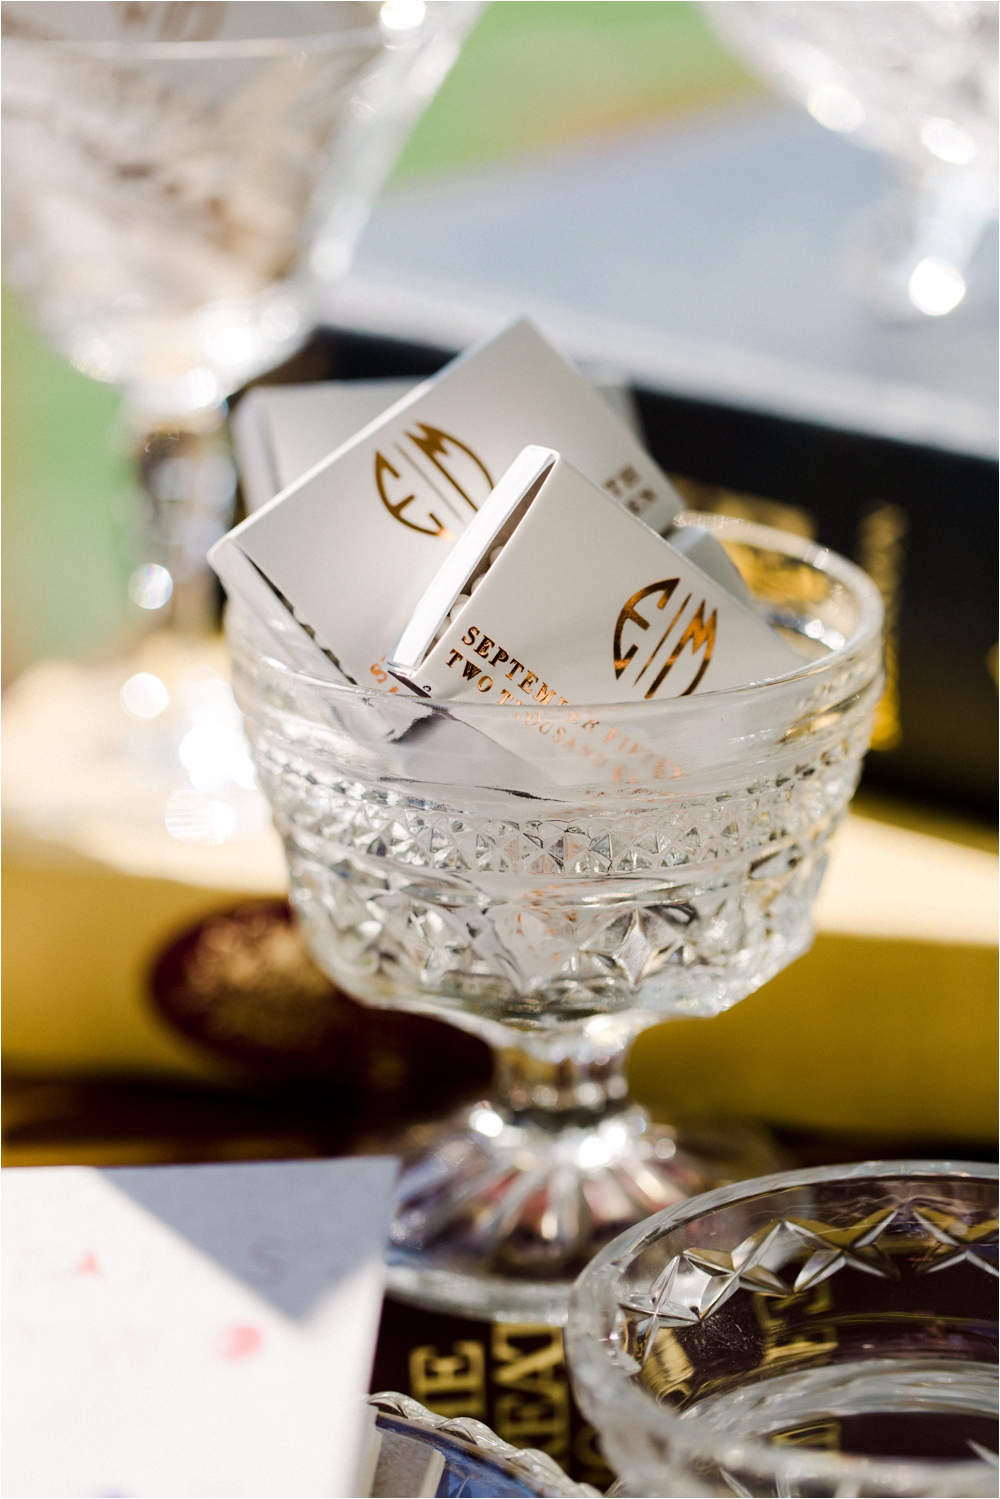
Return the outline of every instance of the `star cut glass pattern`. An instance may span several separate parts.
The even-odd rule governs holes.
[[[824,1281],[849,1268],[887,1281],[900,1279],[899,1257],[913,1258],[912,1274],[927,1274],[965,1263],[997,1278],[997,1220],[994,1216],[971,1224],[934,1208],[909,1204],[907,1208],[891,1207],[869,1215],[854,1223],[834,1225],[789,1216],[767,1223],[731,1251],[693,1247],[670,1259],[646,1292],[629,1289],[618,1301],[643,1349],[642,1364],[647,1361],[659,1327],[679,1328],[702,1322],[740,1290],[769,1297],[790,1298],[817,1287]],[[805,1258],[788,1284],[763,1262],[770,1257],[786,1268],[804,1253]]]
[[[992,1219],[970,1226],[960,1219],[926,1206],[922,1211],[915,1208],[913,1214],[918,1223],[927,1230],[933,1241],[926,1257],[917,1267],[919,1273],[933,1273],[965,1262],[997,1278],[997,1219]]]
[[[692,1248],[670,1260],[645,1295],[632,1294],[619,1302],[622,1311],[639,1316],[634,1328],[643,1348],[642,1365],[646,1363],[653,1349],[659,1329],[690,1326],[704,1320],[709,1314],[724,1305],[737,1290],[744,1289],[758,1295],[784,1297],[790,1295],[789,1288],[762,1263],[785,1224],[778,1222],[753,1235],[730,1252]]]
[[[595,1426],[624,1493],[831,1499],[835,1496],[995,1496],[997,1455],[997,1169],[978,1163],[872,1162],[861,1165],[784,1173],[734,1185],[669,1209],[618,1237],[581,1275],[572,1297],[565,1344],[579,1405]]]
[[[894,1264],[879,1248],[877,1242],[895,1218],[896,1212],[891,1209],[846,1228],[839,1228],[786,1219],[782,1226],[791,1232],[812,1252],[799,1271],[794,1284],[795,1292],[804,1291],[846,1267],[884,1278],[889,1278],[897,1274]]]
[[[624,1312],[635,1315],[635,1330],[642,1344],[644,1365],[652,1349],[660,1327],[672,1328],[692,1325],[699,1320],[698,1311],[683,1300],[673,1299],[676,1281],[681,1268],[682,1257],[678,1256],[671,1260],[654,1282],[646,1294],[634,1293],[620,1300],[619,1305]]]

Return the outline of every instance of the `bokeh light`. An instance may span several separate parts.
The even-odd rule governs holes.
[[[423,23],[426,13],[426,6],[423,0],[385,0],[380,10],[380,18],[383,26],[390,31],[397,32],[415,29]]]
[[[163,681],[156,675],[146,672],[140,672],[130,677],[122,687],[120,697],[122,707],[129,716],[141,720],[150,720],[160,715],[169,704],[169,692]]]
[[[148,610],[156,610],[162,608],[169,600],[173,591],[173,580],[169,571],[159,564],[145,563],[135,569],[130,578],[128,587],[129,597],[141,608]]]
[[[935,257],[927,257],[918,263],[911,275],[908,284],[908,294],[915,307],[928,316],[942,316],[951,312],[962,300],[966,293],[966,282],[957,267],[942,259]]]

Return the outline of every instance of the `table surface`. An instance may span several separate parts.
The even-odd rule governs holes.
[[[5,1164],[127,1164],[307,1157],[377,1149],[388,1133],[433,1111],[431,1099],[411,1099],[407,1107],[388,1107],[374,1094],[345,1107],[342,1094],[315,1084],[254,1093],[143,1080],[14,1078],[5,1087]],[[370,1388],[400,1390],[440,1413],[482,1419],[514,1446],[533,1446],[548,1452],[576,1479],[604,1490],[614,1477],[601,1458],[594,1431],[575,1406],[559,1328],[488,1323],[424,1310],[385,1300]],[[992,1159],[989,1147],[891,1136],[786,1133],[779,1141],[790,1167],[877,1158]]]

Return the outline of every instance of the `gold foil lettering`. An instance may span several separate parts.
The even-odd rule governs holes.
[[[451,513],[460,531],[464,523],[463,504],[475,513],[478,501],[486,497],[494,485],[486,467],[472,449],[450,434],[424,423],[418,423],[391,444],[399,467],[380,450],[375,456],[375,484],[381,501],[392,516],[402,524],[422,534],[453,540],[455,535],[439,518],[435,508],[438,504]],[[426,469],[424,460],[429,460],[438,477]],[[412,519],[414,505],[418,516],[423,515],[422,520]],[[411,477],[403,478],[404,470],[410,471]]]
[[[375,454],[375,478],[377,490],[382,501],[389,513],[402,524],[422,534],[449,540],[454,540],[453,535],[441,522],[433,511],[429,511],[427,516],[430,526],[424,526],[406,518],[404,511],[416,500],[416,495],[412,492],[397,500],[393,500],[387,491],[386,474],[390,475],[397,480],[401,480],[401,474],[381,452]]]
[[[466,455],[479,473],[474,476],[478,480],[480,474],[485,485],[484,499],[494,486],[490,474],[478,456],[464,443],[441,430],[423,423],[416,423],[417,432],[407,432],[406,436],[434,465],[450,485],[475,512],[478,508],[476,503],[459,481],[454,471],[455,459],[459,453]]]
[[[620,677],[637,652],[637,643],[633,643],[626,653],[622,653],[622,633],[626,624],[630,622],[637,624],[643,631],[649,629],[649,621],[637,612],[637,606],[643,599],[658,592],[662,595],[657,605],[658,609],[663,609],[678,585],[679,578],[662,580],[637,591],[625,604],[619,615],[614,634],[613,644],[616,679]]]
[[[645,695],[647,699],[652,698],[663,680],[676,662],[686,645],[690,644],[693,656],[704,648],[705,653],[700,666],[694,678],[681,695],[688,695],[694,692],[708,668],[713,652],[716,635],[717,611],[713,611],[707,623],[704,618],[704,599],[690,620],[668,660]]]

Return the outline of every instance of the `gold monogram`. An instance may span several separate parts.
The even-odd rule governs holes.
[[[422,534],[451,541],[493,488],[493,481],[486,467],[472,449],[453,436],[435,427],[419,422],[390,445],[391,457],[381,451],[375,453],[375,482],[381,500],[391,515],[402,524]],[[444,513],[447,520],[440,519],[438,511]]]
[[[706,600],[702,599],[683,626],[670,654],[645,692],[646,699],[652,698],[688,646],[694,659],[703,651],[703,657],[693,678],[679,695],[689,695],[695,691],[707,670],[713,654],[717,627],[717,611],[713,610],[709,618],[705,619]],[[642,631],[648,630],[650,622],[636,607],[645,599],[658,594],[656,609],[665,610],[679,584],[678,577],[659,581],[639,590],[626,602],[619,615],[614,634],[615,678],[620,678],[638,653],[638,642],[634,641],[623,653],[623,631],[628,624],[637,624]],[[693,596],[689,592],[674,614],[653,651],[634,678],[634,682],[638,684],[684,616]]]

